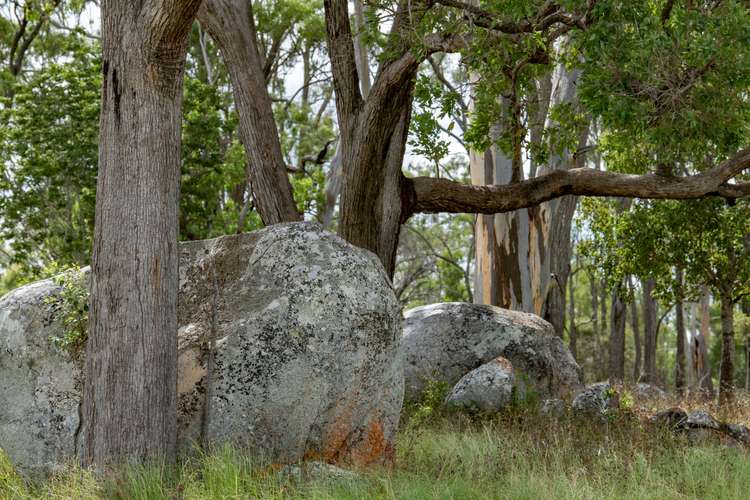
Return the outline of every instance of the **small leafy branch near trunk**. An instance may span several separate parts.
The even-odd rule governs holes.
[[[85,345],[88,329],[89,314],[88,313],[89,293],[86,281],[86,273],[78,266],[74,266],[61,271],[58,266],[53,266],[49,271],[57,271],[51,278],[54,284],[60,287],[59,293],[46,298],[44,302],[56,308],[58,317],[64,328],[60,335],[50,335],[50,341],[56,346],[74,353],[80,352]]]

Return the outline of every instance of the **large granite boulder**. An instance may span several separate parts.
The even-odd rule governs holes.
[[[512,402],[515,385],[515,377],[512,364],[505,358],[499,357],[473,370],[460,379],[446,399],[446,405],[450,407],[469,411],[492,412],[500,411]]]
[[[275,225],[252,233],[181,244],[179,312],[178,420],[180,448],[187,449],[197,441],[218,445],[229,442],[275,462],[303,460],[379,462],[391,453],[403,397],[403,364],[400,305],[380,264],[372,253],[356,248],[311,223]],[[59,336],[64,328],[48,298],[58,292],[55,283],[44,281],[15,290],[0,300],[0,446],[23,473],[36,476],[74,458],[78,447],[81,359],[49,342],[51,336]]]
[[[500,356],[509,360],[514,368],[518,379],[540,396],[549,397],[561,397],[572,393],[581,387],[580,369],[569,351],[554,333],[551,325],[537,316],[486,305],[462,303],[441,303],[416,308],[405,313],[404,333],[406,397],[411,400],[418,399],[429,381],[443,382],[451,386],[457,383],[465,374]]]
[[[75,457],[79,426],[79,406],[82,390],[82,379],[80,365],[77,359],[51,340],[63,337],[64,327],[57,317],[57,304],[49,299],[59,292],[60,288],[49,279],[22,287],[0,298],[0,450],[4,450],[21,471],[30,476],[37,477],[56,470]]]

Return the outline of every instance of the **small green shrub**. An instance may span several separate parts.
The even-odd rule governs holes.
[[[88,313],[89,293],[87,286],[85,273],[78,266],[74,266],[57,273],[51,279],[60,289],[58,294],[46,298],[45,303],[56,308],[58,316],[64,327],[61,335],[50,336],[50,341],[56,346],[74,353],[79,353],[85,345],[88,331]]]
[[[429,380],[426,384],[425,388],[419,401],[409,404],[405,407],[405,412],[408,418],[408,427],[419,427],[435,419],[443,413],[445,400],[450,389],[449,385],[446,381]]]

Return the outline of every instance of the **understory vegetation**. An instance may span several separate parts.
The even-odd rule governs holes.
[[[692,446],[685,437],[648,423],[647,415],[674,402],[644,402],[602,424],[582,423],[569,416],[556,421],[522,405],[492,417],[470,417],[437,409],[427,418],[416,416],[412,407],[404,415],[394,462],[387,466],[319,474],[303,470],[293,474],[278,466],[262,464],[236,450],[228,448],[182,460],[175,468],[137,466],[105,481],[98,481],[93,474],[77,467],[59,474],[46,484],[33,486],[14,473],[6,458],[0,458],[0,498],[19,499],[49,498],[196,499],[255,498],[378,499],[584,498],[588,499],[621,498],[658,499],[681,498],[745,498],[750,488],[750,459],[745,450],[718,445]],[[723,418],[750,425],[750,398],[743,393],[732,408],[710,409]],[[681,401],[681,406],[691,408],[691,402]]]

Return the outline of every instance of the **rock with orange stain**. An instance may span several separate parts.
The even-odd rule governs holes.
[[[366,464],[390,459],[403,399],[403,355],[401,346],[402,310],[377,256],[352,245],[312,223],[276,224],[255,232],[181,244],[178,336],[178,439],[182,450],[204,441],[218,445],[228,443],[277,462],[295,462],[305,457]],[[79,443],[82,359],[49,341],[66,331],[53,300],[60,288],[49,279],[20,288],[0,299],[0,430],[0,447],[23,473],[40,477],[74,459]]]

